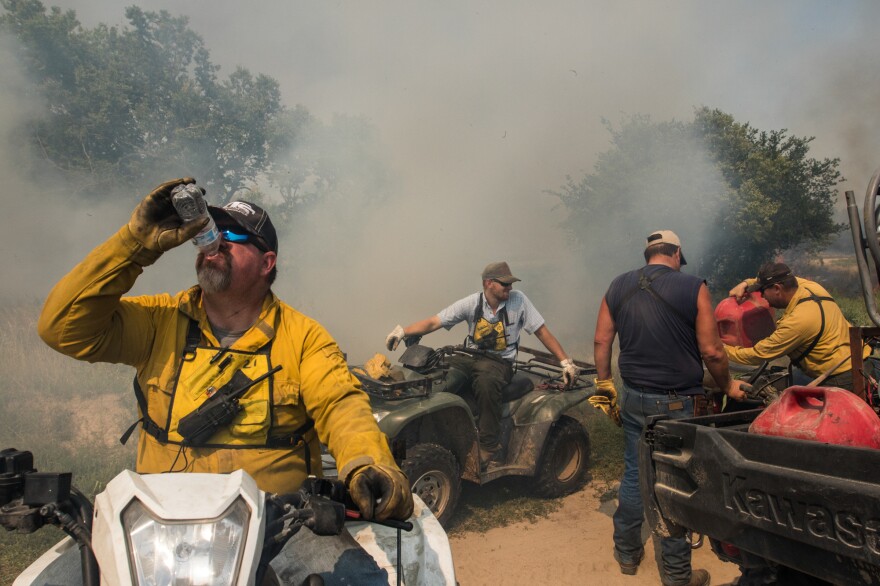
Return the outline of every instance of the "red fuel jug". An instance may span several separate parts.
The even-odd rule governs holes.
[[[787,437],[843,445],[876,448],[880,448],[880,419],[867,404],[851,392],[838,388],[793,386],[786,389],[777,400],[761,413],[750,425],[749,431],[753,433]]]
[[[730,346],[751,347],[757,342],[771,334],[775,329],[775,324],[773,312],[768,303],[758,292],[752,292],[742,303],[738,303],[735,298],[729,297],[721,301],[717,306],[714,313],[722,343]]]

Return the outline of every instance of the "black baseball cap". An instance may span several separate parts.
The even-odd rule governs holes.
[[[747,287],[747,292],[761,291],[766,288],[778,283],[783,282],[793,274],[790,268],[785,263],[767,263],[762,265],[758,272],[757,279],[755,283]]]
[[[220,229],[238,227],[244,230],[249,234],[261,239],[271,251],[278,253],[278,242],[276,230],[267,212],[257,205],[246,201],[232,201],[222,207],[208,206],[209,212]]]

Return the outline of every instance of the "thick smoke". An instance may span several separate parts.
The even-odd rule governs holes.
[[[705,234],[700,230],[706,213],[685,200],[658,212],[651,188],[627,196],[641,200],[618,226],[584,226],[595,235],[595,259],[587,266],[576,258],[558,225],[565,212],[546,190],[558,190],[568,174],[577,179],[590,172],[598,154],[611,146],[602,118],[615,122],[633,114],[648,114],[656,121],[691,118],[695,106],[718,108],[761,129],[786,128],[795,135],[814,135],[813,156],[839,156],[848,183],[840,187],[862,193],[880,152],[873,90],[879,86],[874,62],[879,42],[869,29],[880,8],[870,1],[838,5],[821,2],[668,3],[571,1],[549,3],[471,2],[358,4],[354,3],[190,1],[185,3],[153,0],[138,4],[144,9],[186,14],[226,76],[236,64],[278,78],[288,107],[300,103],[324,121],[336,113],[367,117],[375,126],[383,148],[377,155],[389,169],[388,192],[364,206],[333,199],[311,211],[293,234],[282,226],[282,253],[297,264],[282,271],[275,290],[285,299],[326,325],[355,362],[370,357],[394,325],[424,318],[478,288],[481,268],[490,261],[506,260],[569,353],[590,359],[596,309],[611,276],[641,264],[641,242],[647,229],[670,228],[682,235],[691,266],[696,266]],[[4,205],[9,212],[0,222],[14,249],[8,256],[2,295],[45,295],[51,283],[89,249],[127,220],[134,194],[125,194],[104,209],[69,209],[63,185],[53,184],[51,168],[46,170],[46,185],[27,186],[17,174],[20,155],[3,146],[0,161],[5,176]],[[176,290],[193,283],[192,251],[180,249],[165,257],[138,283],[138,291]],[[20,101],[15,91],[27,78],[6,65],[0,98],[0,128],[5,136],[35,105]],[[123,24],[123,8],[109,0],[64,0],[61,7],[75,9],[84,26]],[[632,247],[609,249],[602,234],[628,229]],[[425,341],[437,344],[462,340],[461,326],[449,333],[435,333]],[[35,189],[53,196],[21,202],[21,194]],[[50,212],[38,206],[41,201],[54,202]],[[6,50],[0,52],[3,66],[10,62]]]

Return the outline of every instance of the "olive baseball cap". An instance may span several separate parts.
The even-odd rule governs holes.
[[[671,244],[681,248],[681,243],[679,238],[672,230],[657,230],[648,235],[646,239],[645,248],[646,250],[651,246],[659,244]],[[687,263],[682,253],[680,257],[681,259],[681,265],[686,265]]]
[[[509,267],[507,263],[502,261],[503,262],[494,262],[486,266],[482,273],[482,280],[496,280],[508,285],[522,280],[512,275]]]
[[[232,201],[222,207],[208,206],[209,211],[220,229],[239,226],[249,234],[258,238],[265,243],[268,249],[276,253],[278,252],[278,244],[277,233],[267,212],[257,205],[246,201]]]
[[[762,265],[758,272],[757,279],[755,283],[747,287],[747,292],[751,292],[760,291],[768,287],[781,282],[792,276],[793,274],[789,266],[783,263],[767,263]]]

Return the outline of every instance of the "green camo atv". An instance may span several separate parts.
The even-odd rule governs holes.
[[[442,525],[447,526],[457,507],[462,479],[481,484],[510,475],[533,477],[537,494],[547,497],[558,497],[579,490],[586,483],[590,456],[589,433],[569,411],[594,393],[586,375],[595,374],[595,365],[575,360],[582,373],[570,389],[563,389],[561,368],[551,354],[519,347],[513,379],[502,391],[502,444],[505,456],[503,464],[481,471],[474,396],[464,374],[447,363],[446,357],[455,354],[472,354],[481,352],[457,346],[448,346],[436,350],[420,345],[411,345],[399,358],[401,366],[392,367],[390,376],[377,380],[357,369],[353,370],[370,396],[374,415],[381,429],[389,438],[395,457],[410,480],[413,490],[432,510]]]

